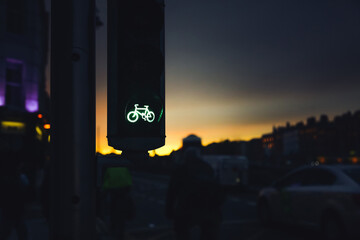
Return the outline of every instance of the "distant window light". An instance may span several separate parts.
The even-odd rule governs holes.
[[[6,59],[6,64],[5,77],[6,81],[5,94],[5,101],[4,105],[15,107],[22,108],[24,107],[23,86],[23,66],[22,61],[14,59]]]
[[[8,64],[8,66],[6,69],[6,79],[7,83],[15,86],[16,85],[20,85],[22,81],[22,65],[20,64]]]
[[[22,91],[21,87],[15,86],[8,84],[6,87],[6,105],[12,107],[23,108]]]
[[[25,29],[26,17],[26,0],[7,0],[6,3],[6,24],[7,32],[13,33],[16,34],[23,34]]]
[[[325,157],[321,156],[317,158],[318,159],[316,160],[322,164],[324,164],[326,161]]]
[[[360,160],[356,157],[351,157],[350,159],[353,164],[357,164],[359,161]]]

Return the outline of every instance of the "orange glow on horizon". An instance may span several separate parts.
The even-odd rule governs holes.
[[[195,134],[202,139],[202,145],[205,146],[211,143],[225,141],[225,140],[236,141],[248,141],[255,138],[259,138],[264,134],[271,133],[274,123],[257,123],[251,124],[238,123],[221,119],[217,121],[213,121],[212,119],[197,119],[189,118],[185,115],[179,116],[172,108],[168,108],[166,118],[166,133],[165,146],[148,152],[152,156],[156,155],[163,156],[169,155],[173,151],[180,149],[182,145],[182,139],[191,134]],[[96,124],[97,128],[96,135],[96,150],[102,154],[122,153],[108,146],[107,135],[107,99],[105,93],[102,92],[97,94],[102,97],[97,98],[96,107]]]
[[[205,146],[215,142],[219,142],[227,140],[234,141],[248,141],[255,138],[260,138],[262,134],[270,132],[272,128],[272,125],[267,125],[253,125],[247,126],[239,125],[219,127],[215,129],[210,127],[209,129],[204,127],[203,129],[199,129],[192,131],[187,129],[181,130],[175,129],[177,130],[169,129],[167,131],[166,143],[163,147],[153,150],[149,151],[150,156],[158,155],[163,156],[169,155],[172,151],[176,151],[182,147],[182,139],[186,137],[191,134],[194,134],[198,136],[202,139],[202,145]],[[98,148],[97,151],[104,155],[112,153],[120,154],[121,152],[109,146],[107,142],[106,133],[100,132],[100,136],[97,136],[97,139],[99,139],[100,143],[97,143]]]

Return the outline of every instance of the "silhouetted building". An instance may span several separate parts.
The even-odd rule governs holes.
[[[50,125],[47,118],[49,111],[49,97],[45,90],[45,71],[47,63],[48,49],[48,14],[45,9],[44,0],[2,0],[0,3],[0,154],[5,151],[9,151],[22,153],[22,160],[26,161],[26,168],[31,174],[35,172],[35,169],[42,165],[46,155],[48,155],[50,136]],[[32,176],[29,176],[31,184],[34,182]]]
[[[202,148],[202,145],[201,138],[193,134],[192,134],[188,136],[183,139],[183,144],[182,148],[184,149],[190,147],[195,147]]]
[[[0,106],[16,111],[37,112],[44,112],[48,103],[48,97],[45,91],[45,70],[47,61],[48,39],[48,15],[45,9],[44,0],[5,0],[0,2]]]
[[[264,150],[264,154],[268,159],[272,154],[272,152],[275,144],[275,140],[273,132],[268,134],[264,134],[261,139],[262,143],[262,146]]]
[[[352,114],[348,112],[340,116],[336,116],[333,121],[329,121],[328,116],[323,114],[318,121],[313,117],[309,117],[304,125],[301,121],[294,125],[287,123],[285,127],[274,128],[272,133],[262,135],[262,144],[265,154],[265,161],[274,164],[299,164],[310,163],[320,159],[322,163],[339,162],[348,162],[357,163],[360,152],[360,110]]]
[[[243,141],[232,141],[227,140],[220,142],[216,143],[212,143],[203,148],[203,153],[207,155],[245,155],[246,153],[247,146],[247,142]]]
[[[265,157],[265,154],[264,149],[262,144],[262,140],[261,138],[257,138],[251,140],[246,143],[245,153],[244,155],[249,159],[249,163],[255,163],[262,164]]]
[[[283,155],[288,156],[290,156],[298,153],[300,149],[299,142],[299,137],[298,130],[295,129],[291,130],[290,129],[283,133]]]

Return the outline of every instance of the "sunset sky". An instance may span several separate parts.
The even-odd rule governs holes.
[[[249,140],[270,132],[273,126],[282,126],[288,122],[306,121],[307,117],[314,116],[318,118],[322,114],[327,114],[330,118],[348,111],[360,110],[360,2],[353,0],[270,0],[165,0],[166,95],[166,145],[155,152],[163,156],[181,147],[182,139],[191,133],[201,137],[204,145],[226,139],[235,140]],[[112,150],[107,144],[106,133],[107,110],[106,105],[106,54],[106,0],[96,0],[103,26],[97,30],[97,62],[96,74],[97,82],[96,125],[100,132],[98,145],[101,152],[106,153]]]

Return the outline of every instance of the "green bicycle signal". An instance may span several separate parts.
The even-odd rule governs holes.
[[[154,121],[155,117],[155,116],[154,112],[149,110],[149,105],[145,105],[141,108],[137,106],[139,106],[139,104],[134,104],[135,109],[127,114],[127,119],[129,122],[134,123],[138,121],[139,117],[140,116],[141,116],[143,120],[148,122],[150,123]]]

